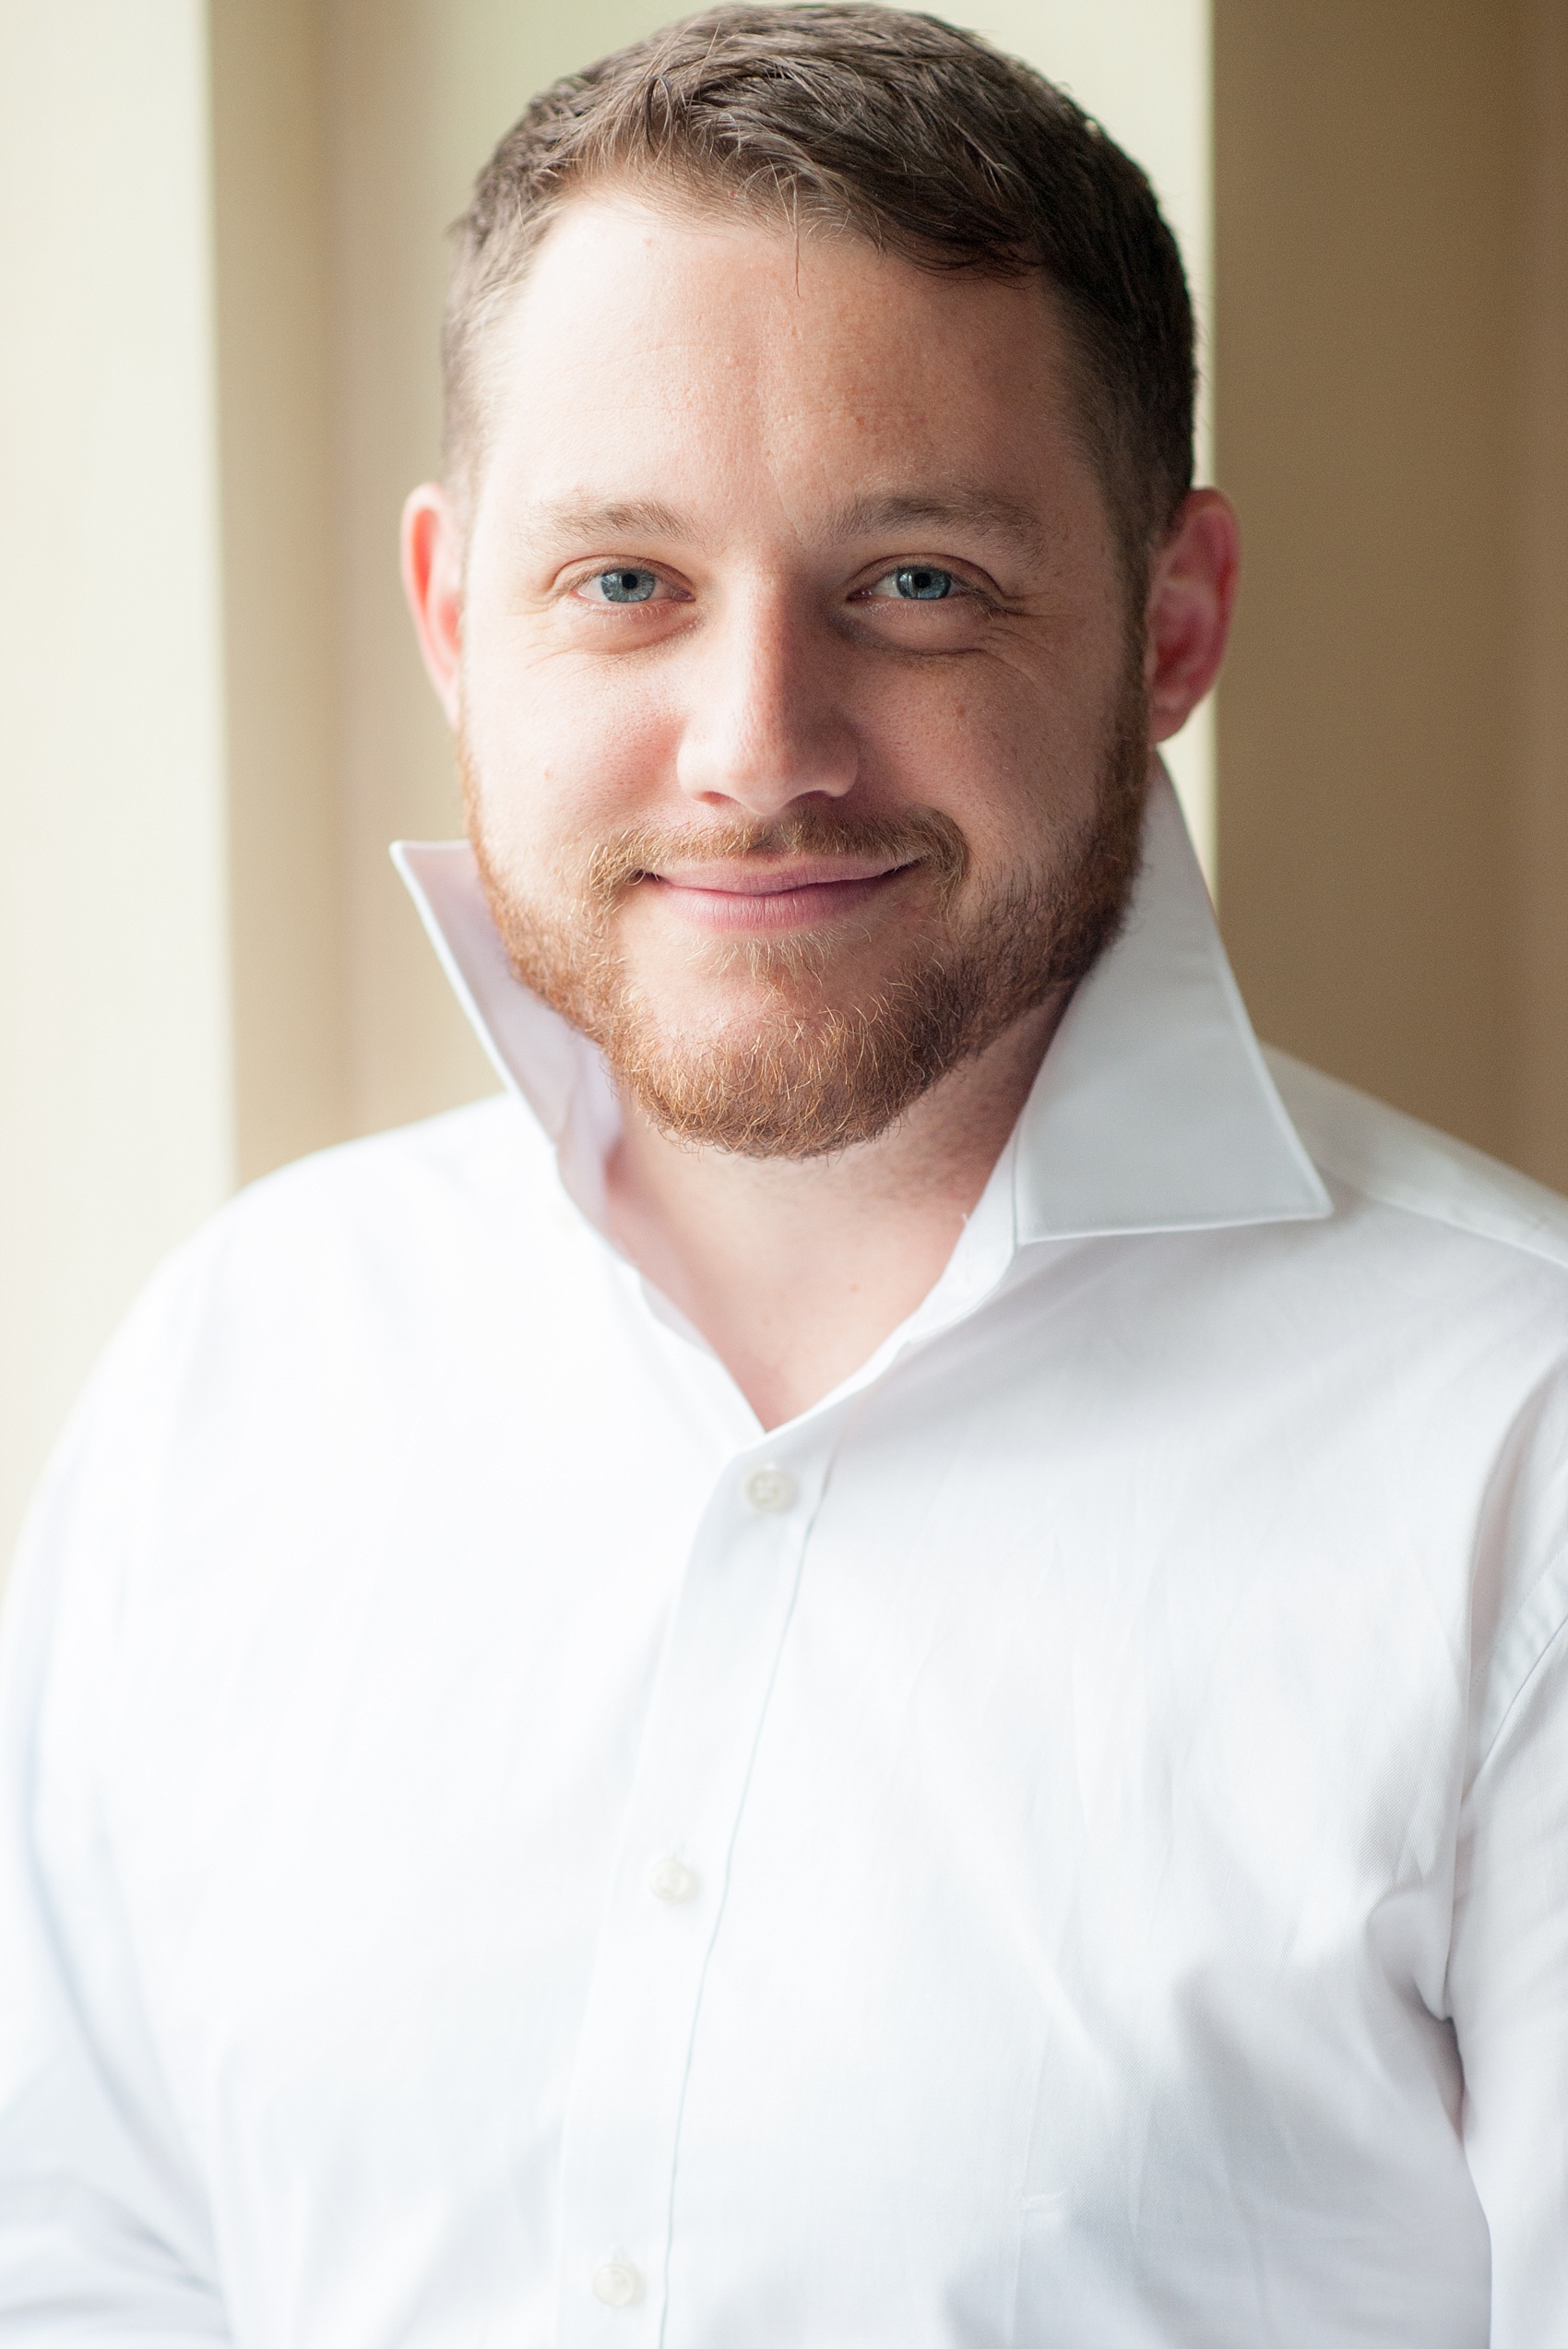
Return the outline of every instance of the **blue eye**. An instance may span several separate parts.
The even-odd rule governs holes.
[[[619,604],[635,604],[646,602],[653,597],[659,585],[658,576],[645,567],[624,566],[602,572],[587,584],[600,589],[603,602]]]
[[[897,596],[904,600],[932,601],[944,599],[950,595],[956,584],[953,575],[942,569],[922,566],[901,566],[891,575]]]

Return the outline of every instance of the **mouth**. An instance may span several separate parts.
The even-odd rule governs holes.
[[[844,856],[723,863],[668,868],[641,875],[636,887],[656,896],[673,914],[697,927],[717,932],[780,932],[823,924],[869,908],[917,865],[918,858],[893,863]]]

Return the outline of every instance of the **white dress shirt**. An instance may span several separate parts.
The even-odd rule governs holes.
[[[89,1389],[36,1508],[7,1615],[0,1950],[0,2343],[333,2349],[1555,2349],[1568,2317],[1568,1211],[1514,1175],[1253,1043],[1169,787],[1159,785],[1129,926],[1077,994],[967,1234],[932,1294],[862,1368],[807,1413],[766,1435],[717,1360],[597,1229],[615,1103],[596,1055],[509,978],[463,848],[408,850],[405,867],[515,1093],[289,1169],[237,1199],[160,1275]]]

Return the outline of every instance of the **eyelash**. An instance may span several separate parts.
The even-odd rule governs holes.
[[[599,599],[591,599],[582,595],[581,590],[617,575],[640,574],[652,578],[657,587],[668,588],[672,584],[650,565],[627,561],[604,566],[580,578],[572,584],[570,592],[583,601],[595,601],[609,608],[636,609],[655,600],[652,594],[644,598],[629,598],[619,603],[608,596]]]
[[[911,602],[945,602],[959,598],[987,601],[984,591],[950,566],[923,559],[908,559],[893,564],[852,592],[849,600],[858,603],[872,600],[876,590],[904,571],[931,571],[946,578],[953,583],[945,595],[931,598],[888,596],[878,601]],[[605,566],[575,580],[569,592],[580,601],[598,602],[602,609],[639,610],[659,600],[653,592],[647,597],[617,601],[611,598],[591,599],[582,594],[582,590],[618,573],[647,573],[659,587],[670,588],[672,584],[653,565],[629,562]],[[681,590],[676,591],[678,600],[689,600]]]

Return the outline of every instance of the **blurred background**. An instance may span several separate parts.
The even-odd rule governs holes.
[[[303,1152],[493,1089],[390,869],[386,843],[458,829],[450,745],[420,672],[396,583],[400,498],[435,466],[443,233],[488,150],[535,87],[665,19],[663,0],[0,0],[0,1557],[72,1394],[147,1271],[235,1186]],[[1239,501],[1249,560],[1235,650],[1218,708],[1191,725],[1173,761],[1252,1014],[1265,1036],[1568,1191],[1568,0],[986,0],[941,8],[1061,79],[1150,171],[1185,248],[1205,325],[1203,469]]]

